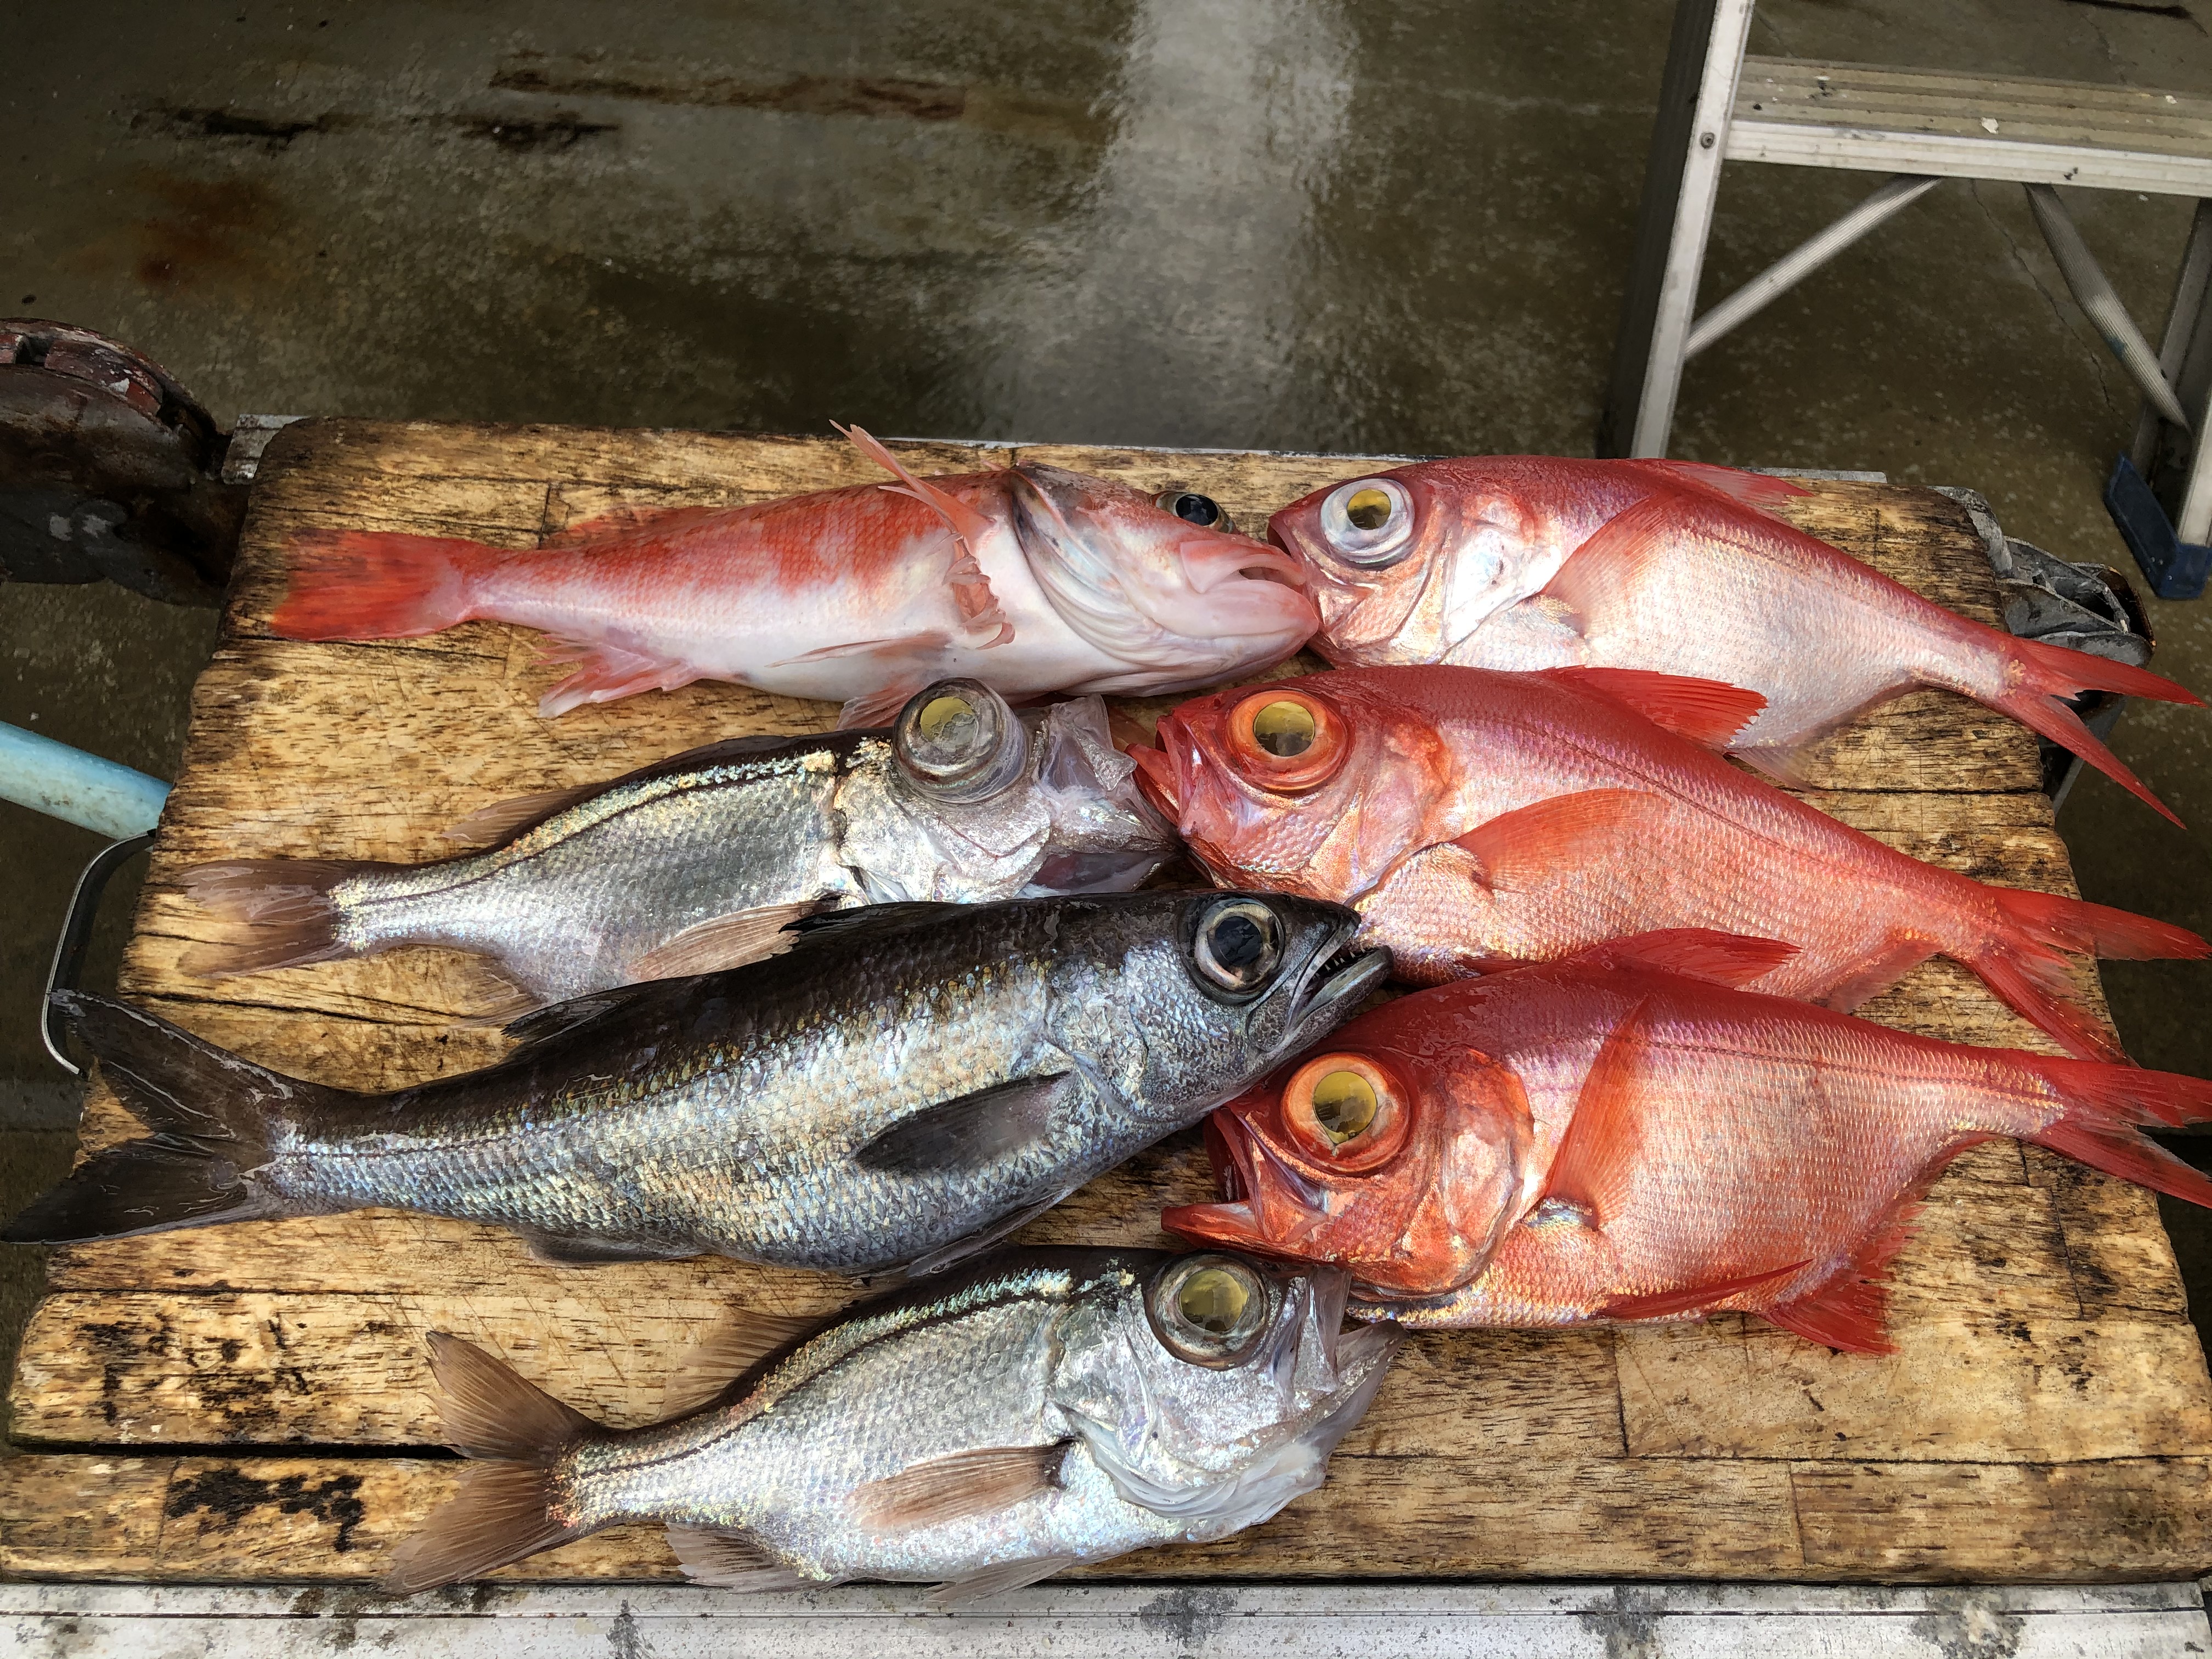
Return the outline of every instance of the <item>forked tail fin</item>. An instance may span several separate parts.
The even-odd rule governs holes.
[[[500,550],[465,539],[362,531],[311,530],[296,537],[290,546],[291,577],[289,590],[270,619],[271,629],[281,637],[303,641],[362,640],[415,636],[434,633],[470,618],[470,577],[505,556]]]
[[[265,1161],[270,1122],[324,1101],[347,1097],[343,1092],[282,1077],[121,1003],[80,993],[59,992],[54,999],[100,1061],[100,1075],[152,1133],[94,1154],[0,1230],[0,1242],[64,1243],[123,1237],[288,1213],[281,1200],[256,1186],[252,1172]]]
[[[2202,699],[2177,684],[2149,671],[2080,652],[2029,640],[2007,639],[2018,683],[1990,702],[1993,706],[2084,759],[2173,822],[2182,822],[2059,700],[2095,690],[2202,707]]]
[[[2066,896],[2019,889],[1987,887],[2009,927],[1996,935],[1981,951],[1960,957],[2014,1008],[2082,1058],[2124,1064],[2128,1058],[2091,1010],[2084,1004],[2063,950],[2123,959],[2200,958],[2212,954],[2212,945],[2179,927]]]
[[[470,1458],[485,1460],[464,1470],[458,1492],[395,1552],[383,1589],[402,1595],[472,1578],[599,1529],[605,1522],[569,1523],[556,1518],[555,1460],[578,1440],[599,1434],[598,1425],[522,1378],[501,1360],[454,1336],[435,1332],[428,1337],[442,1440]]]
[[[238,936],[220,941],[201,941],[189,947],[179,961],[183,971],[196,977],[212,979],[319,963],[357,953],[337,938],[342,915],[331,890],[350,876],[384,866],[365,863],[277,859],[257,859],[208,863],[186,870],[179,880],[189,896],[206,910],[239,927]]]
[[[2181,1075],[2073,1060],[2039,1058],[2033,1063],[2067,1101],[2064,1111],[2054,1122],[2025,1138],[2100,1170],[2197,1205],[2212,1207],[2212,1179],[2140,1133],[2137,1126],[2153,1122],[2175,1127],[2212,1120],[2212,1083]]]

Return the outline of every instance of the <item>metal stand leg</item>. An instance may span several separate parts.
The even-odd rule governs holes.
[[[1754,0],[1679,0],[1640,207],[1638,240],[1617,344],[1610,392],[1598,436],[1598,453],[1606,456],[1659,457],[1666,451],[1739,74]]]

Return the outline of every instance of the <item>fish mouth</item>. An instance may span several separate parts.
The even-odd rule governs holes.
[[[1215,532],[1203,540],[1192,537],[1182,542],[1178,550],[1187,580],[1194,593],[1210,594],[1231,581],[1240,580],[1267,581],[1301,592],[1308,585],[1308,564],[1290,552],[1250,538]]]
[[[1261,1214],[1263,1193],[1271,1212],[1287,1199],[1314,1213],[1319,1195],[1306,1177],[1276,1157],[1230,1107],[1210,1114],[1204,1128],[1207,1152],[1223,1198],[1221,1201],[1168,1207],[1162,1212],[1161,1224],[1165,1231],[1194,1241],[1285,1259],[1286,1245],[1267,1234]],[[1332,1271],[1326,1264],[1299,1261],[1317,1274]],[[1337,1298],[1340,1323],[1345,1297]]]
[[[1328,1013],[1343,1006],[1360,1000],[1388,980],[1393,965],[1392,953],[1386,946],[1362,946],[1355,942],[1361,921],[1356,917],[1346,927],[1340,947],[1310,972],[1294,1005],[1291,1023],[1302,1028],[1318,1014]]]
[[[1173,757],[1162,748],[1146,744],[1134,744],[1125,751],[1137,767],[1136,777],[1139,789],[1150,804],[1170,823],[1179,823],[1180,812],[1177,770]]]

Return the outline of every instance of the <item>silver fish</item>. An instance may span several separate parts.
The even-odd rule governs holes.
[[[999,1236],[1156,1139],[1188,1125],[1343,1020],[1389,972],[1388,951],[1352,952],[1355,913],[1332,903],[1266,894],[1156,892],[988,905],[886,905],[805,919],[789,955],[723,973],[629,987],[558,1005],[510,1025],[524,1045],[492,1067],[380,1096],[283,1078],[119,1003],[70,993],[61,1001],[130,1109],[155,1133],[95,1155],[9,1224],[6,1238],[59,1242],[242,1219],[385,1206],[509,1226],[549,1261],[675,1258],[704,1253],[860,1274],[901,1267],[928,1272]]]
[[[447,833],[497,835],[489,848],[421,866],[276,859],[223,861],[187,871],[182,883],[198,903],[242,927],[230,941],[195,945],[180,961],[185,972],[210,979],[427,944],[481,954],[534,1002],[556,1001],[628,983],[737,966],[773,950],[784,922],[817,910],[911,899],[963,902],[1133,890],[1178,848],[1173,831],[1145,802],[1109,735],[1103,703],[1092,696],[1018,714],[981,684],[951,679],[925,689],[886,730],[737,739],[693,750],[607,784],[493,806]]]
[[[398,1552],[386,1588],[403,1594],[461,1580],[624,1521],[660,1522],[692,1577],[744,1589],[817,1587],[859,1578],[941,1582],[940,1601],[970,1600],[1151,1545],[1218,1539],[1266,1519],[1322,1481],[1330,1454],[1369,1406],[1395,1349],[1388,1326],[1340,1330],[1347,1280],[1340,1268],[1265,1266],[1230,1255],[1073,1249],[1007,1252],[958,1275],[869,1304],[769,1350],[702,1409],[635,1431],[605,1430],[543,1394],[494,1358],[449,1335],[431,1340],[446,1439],[474,1459],[459,1493]]]

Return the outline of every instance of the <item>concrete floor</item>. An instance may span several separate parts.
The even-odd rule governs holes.
[[[244,410],[819,431],[834,416],[895,434],[1353,450],[1588,452],[1603,390],[1671,7],[1658,0],[1059,0],[609,8],[559,0],[310,5],[247,3],[224,7],[42,6],[15,20],[0,119],[10,189],[0,241],[0,311],[64,319],[133,341],[193,387],[225,422]],[[2015,186],[1949,184],[1692,366],[1674,453],[1713,461],[1857,468],[1984,489],[2010,531],[2070,558],[2125,562],[2098,492],[2135,419],[2135,394],[2067,295]],[[1753,51],[2212,91],[2206,0],[1767,0]],[[166,775],[212,623],[107,588],[0,590],[0,716]],[[11,1207],[65,1165],[74,1091],[39,1051],[34,1009],[47,948],[91,837],[0,805],[0,1201]],[[2171,828],[2094,774],[2062,820],[2088,896],[2212,931],[2212,873],[2203,836]],[[1865,192],[1869,177],[1737,166],[1726,173],[1705,291],[1710,303]],[[2074,210],[2127,304],[2155,331],[2190,216],[2185,201],[2075,192]],[[2143,1063],[2212,1075],[2211,965],[2108,967],[2120,1028]],[[2189,821],[2212,826],[2212,715],[2138,706],[2114,746]],[[2212,687],[2212,609],[2155,605],[2165,672]],[[0,1337],[9,1343],[39,1272],[34,1251],[0,1262]],[[2212,1244],[2192,1217],[2179,1236],[2203,1305],[2212,1304]]]

